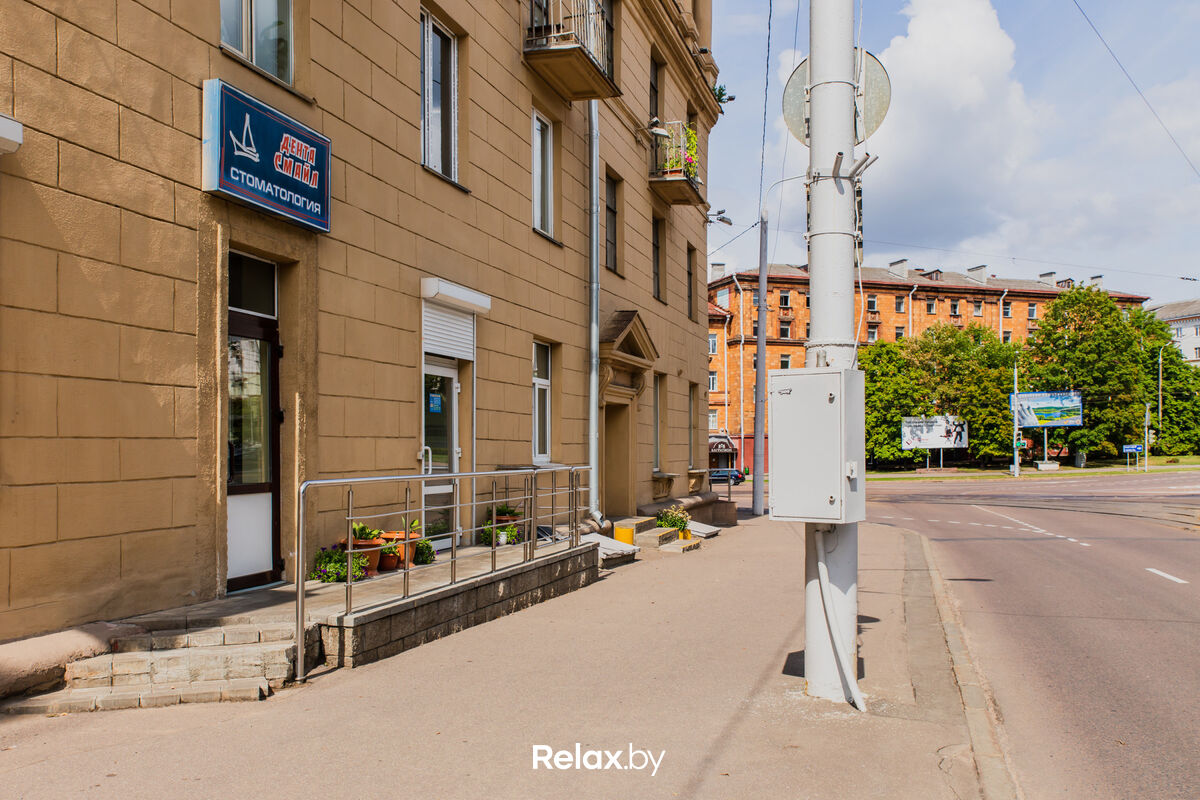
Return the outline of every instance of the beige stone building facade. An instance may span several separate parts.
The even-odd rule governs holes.
[[[284,0],[0,0],[0,130],[20,129],[20,145],[0,163],[0,640],[209,599],[230,590],[293,577],[312,555],[294,552],[295,488],[301,480],[368,474],[410,474],[430,465],[459,473],[513,464],[588,464],[590,216],[599,216],[599,507],[608,516],[622,515],[699,490],[705,459],[705,187],[708,132],[718,119],[709,0],[524,0],[520,2]],[[275,166],[276,197],[251,205],[208,189],[212,159],[241,166],[233,192],[264,184],[251,173]],[[224,130],[210,118],[208,87],[231,87],[263,106]],[[327,192],[328,233],[279,215],[308,190]],[[598,205],[590,201],[589,100],[599,100]],[[313,549],[345,534],[335,509],[322,507],[308,536]],[[256,127],[262,118],[298,132],[275,151]],[[327,137],[331,160],[320,170],[320,137]]]

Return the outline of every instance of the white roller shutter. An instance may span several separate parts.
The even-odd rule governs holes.
[[[475,343],[475,315],[437,303],[425,301],[423,305],[422,326],[423,352],[432,354],[470,361],[474,361]]]

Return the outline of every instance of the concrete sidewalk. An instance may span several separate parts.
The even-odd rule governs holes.
[[[584,589],[366,667],[318,674],[307,686],[284,691],[269,703],[201,705],[0,721],[0,782],[6,797],[281,796],[460,798],[865,798],[972,798],[981,796],[968,729],[919,536],[892,528],[864,523],[860,535],[861,686],[868,696],[869,714],[803,695],[803,545],[800,527],[756,519],[724,532],[695,553],[670,556],[653,552]],[[657,770],[531,769],[535,745],[574,752],[577,742],[583,750],[649,750],[662,759]]]

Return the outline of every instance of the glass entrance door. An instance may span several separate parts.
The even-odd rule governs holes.
[[[278,581],[282,574],[279,532],[279,429],[280,421],[278,375],[279,342],[275,290],[275,264],[233,252],[229,256],[230,307],[229,311],[227,389],[227,590],[242,589]]]
[[[424,373],[423,420],[423,469],[427,474],[443,475],[458,472],[457,419],[457,368],[453,361],[444,362],[427,358]],[[438,551],[451,547],[451,536],[458,528],[453,483],[448,479],[444,481],[426,480],[424,492],[424,535],[434,537],[433,544]]]

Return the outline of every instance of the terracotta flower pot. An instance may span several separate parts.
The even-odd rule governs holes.
[[[379,564],[380,571],[392,571],[397,569],[402,557],[399,553],[393,554],[385,553],[381,552]]]
[[[354,538],[354,544],[355,552],[368,548],[381,547],[387,543],[383,538],[363,539]],[[381,554],[381,550],[376,549],[367,551],[363,554],[368,558],[367,570],[369,574],[377,573]],[[346,544],[346,540],[342,539],[340,543],[344,548]]]

